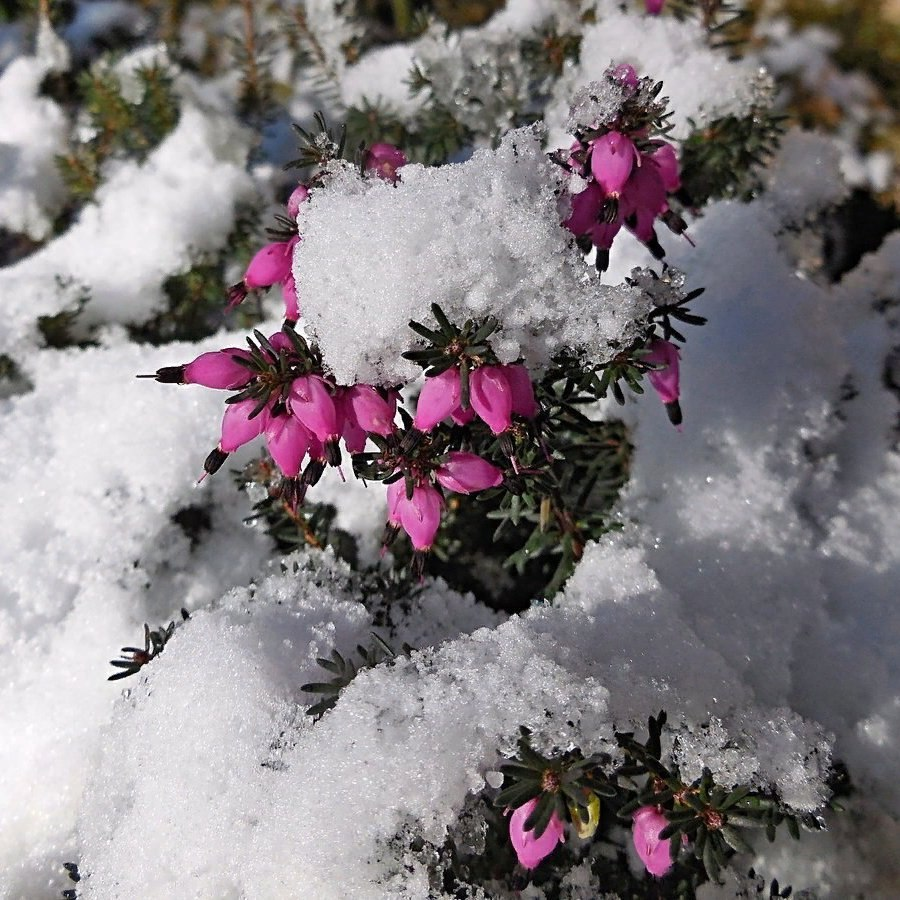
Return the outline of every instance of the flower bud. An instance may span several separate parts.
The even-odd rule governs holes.
[[[385,180],[395,183],[399,178],[397,171],[408,162],[406,155],[398,148],[388,143],[375,143],[369,148],[364,161],[365,172],[372,173]]]
[[[639,86],[639,81],[635,70],[630,64],[625,63],[609,68],[606,72],[607,76],[619,82],[624,86],[633,90]]]
[[[672,145],[664,142],[649,157],[645,157],[656,165],[666,192],[671,193],[678,190],[681,186],[679,165],[676,152]]]
[[[437,375],[426,379],[418,398],[415,418],[413,423],[415,428],[421,431],[428,431],[460,407],[461,388],[459,369],[452,367]]]
[[[269,417],[268,409],[264,409],[259,413],[251,418],[252,414],[258,406],[258,400],[250,398],[231,404],[227,405],[223,419],[219,449],[227,453],[232,452],[255,438],[265,430]]]
[[[254,255],[245,272],[243,281],[245,286],[251,290],[270,286],[283,281],[291,274],[293,247],[297,239],[293,238],[288,241],[271,243],[263,247]]]
[[[649,343],[648,352],[642,358],[642,362],[661,367],[647,372],[648,379],[664,404],[669,404],[678,400],[680,395],[679,360],[679,349],[673,342],[657,339]]]
[[[507,430],[511,425],[512,401],[512,392],[508,378],[501,366],[486,365],[476,369],[470,377],[470,396],[471,404],[477,414],[490,428],[494,434],[499,434]]]
[[[525,418],[531,419],[537,415],[538,407],[535,399],[533,385],[530,374],[525,366],[520,364],[502,366],[510,386],[512,394],[512,412]]]
[[[430,550],[440,524],[442,501],[441,495],[433,486],[426,484],[415,485],[411,498],[406,498],[405,487],[395,507],[395,514],[399,517],[400,523],[410,538],[414,548],[420,551]]]
[[[636,165],[640,165],[640,155],[632,141],[623,134],[613,131],[591,141],[591,170],[596,182],[605,194],[616,196],[620,194]]]
[[[442,486],[454,492],[466,494],[497,486],[502,483],[503,475],[501,470],[480,456],[470,453],[458,451],[450,451],[448,461],[435,470],[435,477]]]
[[[659,835],[669,824],[665,816],[659,808],[654,806],[643,806],[634,813],[632,835],[634,847],[648,873],[655,876],[665,875],[672,868],[671,843],[672,839],[660,840]]]
[[[272,458],[286,477],[295,478],[299,475],[302,464],[310,446],[310,434],[300,421],[290,414],[285,414],[271,419],[265,431],[267,445]]]
[[[366,432],[386,436],[390,435],[394,430],[394,419],[396,412],[396,395],[392,393],[389,399],[385,399],[372,385],[358,384],[351,387],[346,391],[345,398],[348,409],[361,429]]]
[[[535,837],[533,831],[524,829],[525,823],[536,807],[539,798],[534,798],[516,809],[510,817],[509,830],[511,840],[520,864],[527,869],[533,869],[561,843],[565,840],[564,826],[555,810],[540,837]]]
[[[253,377],[251,370],[233,358],[250,359],[250,354],[245,350],[237,348],[227,348],[220,351],[213,351],[202,354],[184,367],[182,383],[189,384],[197,384],[211,388],[232,390],[245,386]]]
[[[649,15],[658,15],[663,7],[665,0],[646,0],[646,10]]]
[[[310,192],[307,186],[303,184],[298,184],[289,197],[286,206],[288,216],[293,220],[296,220],[301,205],[308,199]]]
[[[314,436],[323,442],[336,440],[340,437],[342,429],[338,420],[338,412],[333,398],[323,379],[315,374],[297,377],[292,383],[288,403],[291,413],[299,419]]]

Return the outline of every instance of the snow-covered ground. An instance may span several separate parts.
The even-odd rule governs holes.
[[[222,398],[198,387],[176,388],[134,378],[219,347],[242,345],[242,333],[221,333],[199,344],[137,345],[125,331],[160,311],[164,278],[187,267],[195,253],[223,247],[239,204],[260,190],[246,167],[255,140],[227,104],[227,88],[182,77],[180,124],[143,162],[118,162],[74,223],[20,262],[0,270],[0,352],[16,362],[22,377],[0,400],[0,649],[0,897],[38,900],[70,887],[61,863],[78,861],[83,898],[422,898],[441,895],[429,881],[429,847],[440,847],[471,796],[484,789],[525,725],[541,747],[607,748],[615,730],[638,728],[661,707],[685,729],[676,755],[687,779],[709,766],[721,783],[772,786],[797,810],[820,809],[829,758],[846,762],[856,789],[827,831],[758,846],[744,866],[822,898],[891,898],[900,890],[900,458],[898,454],[900,235],[895,234],[833,286],[812,274],[791,249],[815,238],[818,213],[845,195],[843,147],[827,138],[790,131],[756,200],[713,202],[689,227],[692,242],[667,234],[667,259],[707,292],[693,305],[710,323],[692,332],[682,354],[683,430],[674,430],[652,395],[601,410],[629,423],[635,450],[628,486],[615,513],[625,527],[590,546],[564,590],[509,619],[431,579],[393,605],[328,551],[308,550],[280,560],[262,530],[242,525],[250,504],[224,472],[197,485],[203,459],[217,438]],[[384,368],[402,349],[405,323],[438,302],[448,311],[507,318],[505,360],[523,356],[536,373],[561,344],[587,350],[627,333],[638,303],[621,283],[634,267],[653,263],[646,249],[623,232],[600,290],[551,221],[558,200],[531,130],[452,168],[412,168],[401,190],[339,173],[301,213],[309,250],[294,266],[309,322],[339,380],[407,378],[410,372]],[[580,63],[568,63],[544,112],[552,145],[562,146],[570,96],[615,61],[664,81],[681,138],[692,120],[746,111],[759,92],[758,59],[731,62],[705,48],[696,26],[600,0],[596,24],[585,25]],[[0,142],[0,225],[43,240],[61,201],[52,160],[66,139],[62,110],[36,87],[65,56],[47,34],[34,57],[22,53],[0,72],[0,118],[29,123]],[[571,3],[519,0],[486,26],[440,42],[433,34],[340,67],[344,104],[377,91],[407,117],[419,110],[403,87],[408,56],[458,71],[466,54],[485,53],[553,16],[571,17]],[[299,685],[322,677],[314,659],[366,643],[372,630],[415,653],[359,674],[330,713],[314,723]],[[374,558],[386,511],[382,491],[330,478],[315,491],[338,507],[339,521]],[[107,684],[108,660],[150,626],[176,619],[182,606],[192,612],[160,657],[131,679]],[[86,289],[85,324],[98,326],[96,347],[58,350],[42,347],[36,318],[63,310]],[[200,507],[212,524],[192,540],[172,516]],[[568,887],[572,898],[603,896],[604,887],[582,872]],[[737,886],[703,887],[703,898],[736,896]],[[309,13],[331,23],[331,4],[314,2]]]

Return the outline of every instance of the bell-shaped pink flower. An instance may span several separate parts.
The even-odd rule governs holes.
[[[634,813],[632,836],[635,850],[650,875],[659,876],[665,875],[672,868],[671,845],[672,839],[659,840],[659,833],[670,824],[665,816],[657,806],[643,806]]]
[[[288,403],[289,410],[315,437],[324,442],[337,440],[342,432],[337,408],[331,393],[322,378],[316,374],[297,377],[292,383]]]
[[[289,197],[286,206],[288,216],[293,220],[296,220],[301,206],[308,199],[310,192],[307,186],[301,183],[293,191]]]
[[[621,203],[625,217],[625,225],[642,241],[650,241],[654,235],[653,226],[657,217],[668,208],[666,192],[658,166],[646,162],[634,170],[624,190]]]
[[[348,409],[361,429],[366,432],[386,436],[390,435],[394,429],[394,419],[396,412],[396,394],[392,392],[386,400],[372,385],[362,384],[357,384],[346,390],[345,397]]]
[[[572,213],[562,225],[577,236],[588,235],[594,245],[603,249],[609,249],[612,245],[613,239],[621,228],[623,219],[621,207],[612,222],[606,222],[602,215],[607,198],[601,187],[592,180],[585,189],[572,197]]]
[[[529,373],[526,367],[520,364],[513,364],[502,367],[510,386],[512,394],[512,412],[525,418],[531,419],[537,415],[538,407],[534,394],[533,384]]]
[[[309,449],[311,436],[303,424],[292,415],[285,414],[271,419],[265,431],[269,452],[283,474],[291,479],[298,476],[304,459]]]
[[[226,453],[232,452],[260,435],[265,429],[268,423],[269,415],[266,409],[252,418],[249,417],[259,404],[256,399],[250,398],[231,404],[227,404],[223,419],[219,449]]]
[[[399,179],[398,170],[409,162],[406,156],[400,149],[389,143],[375,143],[367,151],[364,162],[364,168],[366,172],[372,173],[385,180],[396,183]]]
[[[401,478],[387,486],[388,523],[397,527],[401,527],[401,522],[399,508],[401,500],[405,500],[406,489],[405,478]]]
[[[299,318],[299,303],[295,280],[291,272],[281,283],[282,295],[285,311],[285,319],[295,323]]]
[[[564,842],[565,838],[564,826],[555,810],[546,828],[540,837],[535,837],[533,831],[526,831],[524,827],[525,823],[537,805],[539,798],[534,798],[513,811],[509,825],[510,838],[520,864],[527,869],[533,869],[556,848],[557,844]]]
[[[624,86],[633,90],[639,86],[639,80],[635,69],[630,64],[625,63],[609,68],[606,72],[607,76],[619,82]]]
[[[474,370],[470,377],[470,402],[477,415],[488,425],[494,434],[500,434],[511,427],[512,399],[512,390],[503,366],[487,365]]]
[[[590,142],[591,152],[591,170],[595,180],[606,195],[617,196],[621,193],[634,168],[640,165],[640,154],[631,139],[618,132],[612,131]]]
[[[671,193],[678,190],[681,186],[680,175],[680,169],[675,149],[671,144],[664,142],[650,155],[644,157],[645,162],[649,160],[656,165],[666,192]]]
[[[268,343],[277,351],[291,353],[294,349],[293,344],[288,336],[282,331],[278,331],[268,336]]]
[[[413,423],[415,428],[421,431],[428,431],[459,408],[461,400],[461,386],[459,369],[454,366],[433,377],[427,377],[418,398],[415,418]]]
[[[661,367],[647,372],[648,379],[664,404],[669,404],[678,400],[680,395],[679,372],[680,353],[678,348],[674,343],[660,339],[656,339],[649,344],[648,351],[642,358],[642,362]]]
[[[663,7],[665,0],[645,0],[647,13],[651,15],[658,15]]]
[[[447,462],[436,469],[435,478],[443,487],[458,493],[467,494],[497,486],[502,483],[503,475],[500,469],[478,455],[460,451],[451,451]]]
[[[246,287],[251,290],[267,287],[283,281],[291,274],[293,250],[296,239],[268,244],[255,253],[245,272],[243,281]]]
[[[395,507],[395,514],[399,517],[400,523],[410,538],[414,548],[420,551],[430,550],[440,524],[440,518],[442,506],[442,498],[437,489],[428,484],[419,484],[414,487],[411,498],[406,498],[405,487]]]
[[[254,374],[249,369],[233,358],[250,359],[248,351],[237,348],[227,348],[220,351],[213,351],[202,354],[184,366],[181,381],[186,384],[197,384],[211,388],[231,390],[243,387],[250,381]]]

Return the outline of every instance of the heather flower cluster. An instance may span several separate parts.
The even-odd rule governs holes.
[[[586,247],[596,247],[598,269],[603,271],[608,267],[609,251],[615,238],[623,227],[630,231],[659,259],[666,255],[656,236],[655,223],[659,218],[674,231],[682,233],[686,224],[669,206],[669,196],[681,187],[679,163],[675,149],[669,142],[653,136],[661,131],[663,117],[656,99],[659,88],[649,78],[639,79],[633,67],[625,64],[608,69],[605,78],[623,92],[624,100],[617,116],[609,122],[580,122],[575,141],[566,157],[559,162],[586,185],[571,195],[571,213],[563,223]]]
[[[319,187],[331,158],[313,156],[320,170],[294,188],[272,234],[279,239],[258,249],[240,281],[228,291],[229,308],[243,301],[251,291],[280,286],[286,323],[281,331],[265,336],[257,331],[246,348],[231,347],[205,354],[183,365],[161,368],[154,377],[162,382],[198,385],[235,392],[226,402],[219,441],[205,461],[205,474],[217,472],[230,453],[261,437],[281,477],[270,491],[295,512],[329,465],[341,469],[344,452],[353,458],[352,475],[385,484],[387,508],[386,547],[403,530],[411,541],[417,569],[434,544],[450,494],[467,495],[500,488],[519,494],[527,490],[530,478],[537,484],[552,458],[553,432],[537,398],[532,373],[521,363],[501,363],[491,349],[490,338],[503,325],[492,317],[454,325],[434,303],[431,310],[438,328],[411,321],[409,326],[423,341],[402,355],[423,367],[425,379],[412,412],[399,403],[402,385],[338,384],[319,352],[300,332],[302,286],[294,283],[294,256],[304,252],[297,214]],[[573,197],[573,212],[561,225],[607,250],[617,230],[624,226],[651,242],[654,221],[666,208],[666,192],[678,186],[678,165],[672,145],[646,137],[663,107],[629,66],[618,66],[607,74],[623,90],[621,110],[613,122],[581,133],[566,166],[588,181],[586,189]],[[644,338],[626,352],[629,385],[646,374],[676,424],[680,422],[678,349],[648,326]],[[377,143],[357,154],[359,178],[376,178],[397,186],[408,157],[392,144]],[[308,135],[311,155],[326,146],[335,154],[342,152],[343,141],[317,140]],[[567,513],[556,511],[568,532],[579,533]],[[523,451],[530,464],[519,462]]]

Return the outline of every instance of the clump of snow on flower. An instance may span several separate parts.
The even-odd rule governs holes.
[[[436,302],[457,325],[469,318],[496,316],[502,328],[491,344],[502,362],[513,362],[522,355],[531,369],[541,369],[554,353],[567,346],[583,350],[593,361],[608,359],[610,342],[627,340],[637,319],[649,306],[639,290],[601,286],[560,224],[559,195],[562,171],[543,156],[538,129],[527,128],[508,133],[497,150],[479,150],[468,163],[431,168],[407,165],[397,186],[375,179],[361,181],[354,170],[339,172],[325,189],[315,191],[300,213],[301,241],[295,253],[294,274],[298,284],[303,318],[338,381],[388,384],[409,381],[421,369],[399,357],[418,340],[406,324],[411,320],[434,324],[429,306]]]
[[[634,67],[639,77],[649,76],[664,83],[663,95],[669,97],[674,139],[683,139],[692,130],[688,120],[699,124],[727,114],[742,115],[760,98],[755,65],[749,60],[732,60],[708,47],[704,31],[695,21],[680,22],[671,16],[640,17],[604,8],[595,25],[584,26],[578,64],[568,64],[554,87],[553,99],[545,112],[552,146],[564,146],[568,143],[566,121],[572,96],[576,90],[591,82],[600,80],[610,64],[628,63]]]

